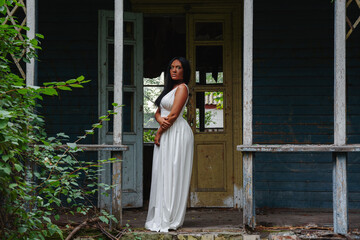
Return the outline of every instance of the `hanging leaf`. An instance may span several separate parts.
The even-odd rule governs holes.
[[[42,93],[46,95],[52,96],[54,95],[58,95],[57,91],[53,88],[43,88],[42,91],[43,89]]]
[[[19,89],[16,91],[23,95],[25,95],[29,90],[30,89],[23,88],[21,89]]]
[[[44,39],[44,35],[38,33],[36,34],[35,34],[38,38],[43,39]]]
[[[71,84],[79,81],[75,79],[71,79],[66,81],[67,84]]]
[[[23,170],[23,167],[22,166],[18,164],[14,164],[15,169],[19,172]]]
[[[69,87],[63,86],[59,86],[58,89],[67,91],[71,91],[73,90]]]
[[[79,84],[70,84],[71,87],[76,88],[83,88],[83,86]]]
[[[80,81],[81,81],[85,79],[85,77],[84,76],[80,76],[75,80]]]
[[[0,129],[5,129],[3,128],[7,127],[8,121],[7,119],[0,119]]]
[[[103,222],[107,224],[109,223],[109,219],[104,216],[100,216],[99,219]]]

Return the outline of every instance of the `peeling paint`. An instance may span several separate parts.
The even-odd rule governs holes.
[[[231,197],[227,197],[227,198],[223,200],[224,206],[229,207],[233,207],[234,205],[234,200],[233,196],[229,196]]]
[[[199,200],[196,192],[191,192],[190,195],[191,206],[193,207],[197,205],[199,202]]]
[[[243,191],[242,187],[240,187],[236,184],[234,184],[234,205],[233,207],[238,209],[238,208],[242,209],[243,207]]]

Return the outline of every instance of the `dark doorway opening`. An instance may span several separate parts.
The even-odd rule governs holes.
[[[158,78],[165,70],[168,63],[173,57],[180,56],[186,57],[186,19],[184,15],[168,15],[164,16],[154,15],[146,15],[144,19],[143,37],[144,41],[143,45],[144,49],[144,78]],[[143,154],[143,191],[144,207],[147,207],[150,193],[151,179],[152,167],[153,143],[144,143]],[[155,125],[150,128],[144,125],[144,131],[156,130]],[[144,94],[144,105],[149,101]],[[153,88],[162,88],[158,85]],[[150,105],[152,104],[153,100],[151,100]]]

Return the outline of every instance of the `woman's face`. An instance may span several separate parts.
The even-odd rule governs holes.
[[[180,61],[176,59],[171,64],[170,70],[170,74],[171,78],[175,81],[183,80],[183,69],[182,65]]]

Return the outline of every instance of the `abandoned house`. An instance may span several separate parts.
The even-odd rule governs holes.
[[[254,207],[285,208],[334,208],[343,220],[348,216],[338,209],[360,209],[360,153],[360,102],[360,29],[355,27],[359,24],[360,4],[358,0],[313,1],[219,0],[89,0],[26,1],[34,5],[34,31],[45,35],[38,60],[34,65],[34,85],[52,81],[62,81],[83,75],[91,81],[84,89],[77,89],[71,92],[61,92],[59,97],[49,97],[40,111],[45,117],[48,134],[64,132],[74,139],[87,129],[116,102],[124,104],[120,115],[82,143],[97,146],[94,151],[85,151],[78,159],[104,159],[110,157],[112,151],[122,151],[121,174],[115,166],[106,166],[98,181],[112,183],[113,175],[122,176],[121,204],[125,208],[139,208],[147,204],[150,186],[152,151],[151,134],[157,127],[153,119],[154,107],[153,102],[163,87],[163,74],[169,60],[175,56],[185,56],[191,63],[190,97],[185,116],[193,130],[195,138],[193,171],[188,207],[203,207],[244,208],[244,220],[250,226],[255,224]],[[112,194],[108,197],[101,195],[95,201],[99,207],[111,209],[114,205]],[[348,226],[339,219],[337,232]],[[336,192],[344,198],[336,198]]]

